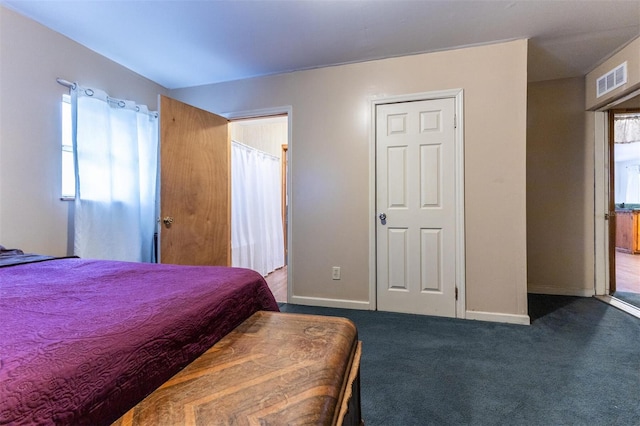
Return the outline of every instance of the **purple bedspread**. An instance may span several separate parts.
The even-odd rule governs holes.
[[[278,306],[262,277],[254,271],[237,268],[182,266],[74,259],[59,259],[0,268],[0,424],[109,424],[202,353],[257,310],[278,310]]]

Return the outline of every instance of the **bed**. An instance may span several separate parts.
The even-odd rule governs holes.
[[[248,269],[235,268],[149,264],[26,255],[18,250],[6,250],[0,247],[0,424],[110,424],[257,311],[278,311],[278,305],[261,275]]]

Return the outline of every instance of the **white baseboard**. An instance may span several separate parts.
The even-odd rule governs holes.
[[[523,325],[530,325],[530,317],[527,315],[510,314],[490,312],[476,311],[472,311],[466,310],[466,319],[471,320],[475,320],[484,321],[505,323]]]
[[[371,310],[370,303],[365,301],[358,301],[310,297],[292,296],[288,303],[309,306],[363,310]],[[501,313],[474,311],[466,311],[466,319],[523,325],[530,325],[530,317],[526,315],[507,314]]]
[[[528,292],[536,294],[557,295],[570,296],[587,297],[591,297],[595,295],[595,289],[559,287],[553,286],[537,285],[529,283],[528,286]]]
[[[310,297],[302,297],[293,295],[288,303],[310,306],[351,309],[362,310],[370,310],[370,303],[367,301],[358,301],[338,299],[334,299]]]

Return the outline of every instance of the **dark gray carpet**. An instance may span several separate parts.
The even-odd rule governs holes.
[[[529,310],[533,325],[525,326],[380,312],[311,307],[283,304],[281,311],[348,317],[356,324],[363,347],[361,366],[361,389],[363,417],[367,426],[462,425],[640,425],[640,320],[592,298],[530,295]]]

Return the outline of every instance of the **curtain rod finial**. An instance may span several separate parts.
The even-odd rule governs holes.
[[[76,84],[60,78],[58,78],[56,79],[57,83],[58,83],[73,90],[74,89],[76,88]]]

